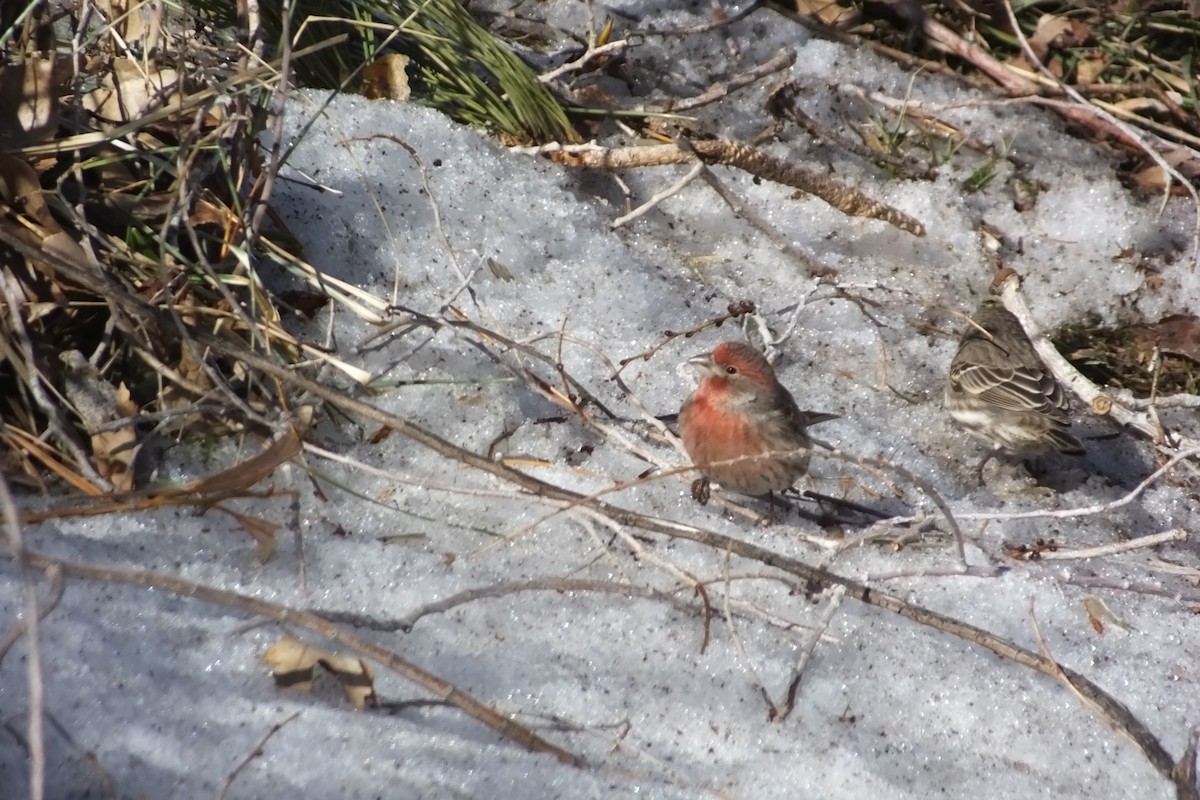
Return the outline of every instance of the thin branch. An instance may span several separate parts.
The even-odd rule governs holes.
[[[300,716],[301,712],[297,711],[288,717],[272,726],[268,732],[262,737],[254,747],[228,776],[215,800],[224,800],[228,796],[234,782],[240,773],[254,760],[263,755],[263,749],[268,741],[285,726]]]
[[[703,162],[697,162],[690,171],[677,181],[661,191],[656,193],[645,203],[629,212],[615,219],[610,225],[610,229],[614,230],[642,216],[665,200],[678,193],[699,176],[706,168]]]
[[[26,669],[29,692],[28,702],[29,790],[29,800],[44,800],[46,787],[45,708],[45,689],[39,631],[40,613],[31,567],[36,566],[50,573],[56,569],[53,564],[37,565],[24,546],[20,518],[12,497],[6,477],[0,473],[0,512],[3,516],[4,533],[8,552],[20,570],[24,604],[24,621],[28,634]],[[51,580],[61,584],[61,575],[55,571]]]
[[[234,592],[201,585],[178,577],[154,572],[65,561],[25,550],[28,563],[42,569],[57,567],[66,575],[91,580],[152,588],[266,617],[280,624],[301,627],[377,662],[464,712],[495,732],[532,752],[551,754],[563,763],[578,767],[583,765],[583,759],[548,741],[445,680],[367,639],[345,630],[314,614]]]
[[[471,588],[445,598],[422,605],[401,617],[389,626],[377,629],[410,631],[420,619],[433,614],[440,614],[462,605],[484,599],[497,598],[524,592],[599,592],[676,603],[678,599],[660,591],[647,586],[596,579],[575,579],[551,577],[518,580]],[[684,601],[681,605],[693,608]]]
[[[845,587],[835,585],[829,592],[825,605],[818,617],[816,630],[799,652],[782,706],[778,707],[778,715],[771,720],[779,723],[786,720],[795,707],[797,694],[801,680],[817,644],[823,637],[845,594]]]
[[[1043,636],[1036,617],[1034,599],[1031,595],[1029,613],[1036,640],[1044,658],[1054,666],[1052,676],[1057,678],[1075,694],[1084,706],[1106,721],[1114,731],[1130,739],[1136,745],[1140,743],[1132,736],[1131,731],[1142,726],[1139,720],[1124,705],[1117,709],[1103,707],[1088,693],[1076,684],[1076,676],[1058,663]]]
[[[1168,531],[1134,538],[1127,541],[1107,545],[1071,550],[1047,550],[1038,554],[1038,560],[1062,560],[1083,559],[1110,556],[1139,549],[1154,547],[1169,542],[1183,542],[1188,540],[1188,531],[1181,529],[1175,529]]]
[[[797,56],[795,50],[784,49],[779,51],[767,61],[733,77],[724,82],[718,81],[713,83],[708,90],[697,96],[669,103],[665,106],[667,111],[675,113],[689,111],[717,101],[740,89],[774,73],[788,69],[795,63]]]
[[[43,619],[55,608],[61,600],[65,587],[61,572],[57,570],[51,570],[46,572],[50,584],[46,598],[42,601],[35,604],[39,621]],[[0,664],[10,650],[24,636],[29,629],[26,619],[22,618],[14,622],[0,643]],[[31,610],[27,605],[26,612]]]
[[[610,53],[623,51],[628,45],[627,39],[609,42],[599,46],[595,46],[589,43],[584,53],[578,59],[566,63],[539,76],[538,79],[543,83],[551,83],[559,77],[564,74],[581,70],[589,61],[598,56]]]
[[[1052,518],[1058,519],[1098,515],[1106,513],[1129,504],[1166,473],[1170,471],[1180,462],[1200,456],[1200,447],[1176,453],[1162,466],[1122,497],[1108,502],[1088,506],[1065,509],[1047,509],[1024,512],[959,512],[955,515],[959,520],[970,521],[999,521]],[[892,527],[924,521],[925,516],[910,516],[908,517],[897,517],[875,523],[871,528]]]
[[[1165,587],[1159,583],[1144,583],[1116,577],[1062,575],[1055,571],[1049,571],[1045,575],[1055,582],[1064,585],[1069,585],[1087,589],[1099,589],[1128,592],[1144,595],[1162,597],[1179,603],[1200,604],[1200,590],[1182,590],[1176,587]]]
[[[772,720],[778,718],[780,711],[772,699],[753,661],[746,650],[744,641],[734,620],[730,602],[732,595],[729,570],[730,554],[727,550],[722,561],[723,585],[723,596],[722,609],[728,631],[736,653],[745,670],[749,675],[749,679],[758,690],[768,707],[768,718]]]
[[[1057,379],[1071,390],[1096,414],[1110,417],[1119,424],[1141,432],[1157,444],[1163,444],[1175,450],[1181,449],[1194,450],[1200,448],[1200,441],[1175,432],[1165,430],[1149,412],[1135,410],[1126,407],[1084,376],[1060,354],[1034,321],[1020,286],[1019,276],[1011,270],[1002,270],[993,286],[998,284],[1000,296],[1006,308],[1018,318],[1033,344],[1038,354]]]

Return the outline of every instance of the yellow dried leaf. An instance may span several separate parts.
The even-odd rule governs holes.
[[[1167,173],[1158,164],[1153,164],[1131,175],[1131,179],[1135,187],[1142,192],[1156,194],[1165,191],[1170,185],[1171,181]]]
[[[362,710],[367,704],[376,705],[378,701],[373,685],[373,672],[365,662],[357,658],[336,653],[312,646],[291,636],[287,636],[269,648],[262,656],[262,661],[270,667],[277,686],[302,691],[311,691],[315,678],[315,668],[318,664],[335,676],[342,686],[344,693],[356,710]]]
[[[44,198],[38,175],[28,163],[14,156],[0,154],[0,200],[29,222],[22,221],[14,232],[26,241],[39,247],[44,251],[75,263],[87,263],[87,256],[76,240],[62,228],[52,214]]]
[[[38,175],[29,164],[15,156],[0,154],[0,199],[18,213],[22,213],[43,227],[53,232],[62,231],[46,205]]]
[[[1057,40],[1071,30],[1071,24],[1068,19],[1050,14],[1045,14],[1040,17],[1033,35],[1028,40],[1030,47],[1039,60],[1044,62],[1046,55]]]
[[[135,489],[132,465],[140,446],[137,441],[136,429],[131,425],[120,429],[109,431],[102,431],[91,436],[92,460],[97,473],[110,480],[116,492],[126,492]]]
[[[796,0],[795,6],[798,13],[819,19],[823,23],[832,27],[844,28],[856,24],[861,14],[853,7],[839,5],[835,0]]]
[[[1169,111],[1166,105],[1161,101],[1154,98],[1146,97],[1136,97],[1119,101],[1113,104],[1113,108],[1133,114],[1160,113],[1165,113]]]
[[[269,561],[274,555],[276,548],[276,535],[281,526],[262,518],[234,511],[223,505],[217,505],[213,507],[228,514],[230,514],[256,542],[255,557],[262,563]]]
[[[1107,66],[1107,61],[1103,58],[1097,57],[1095,58],[1085,58],[1078,61],[1076,67],[1076,81],[1081,84],[1094,84]]]
[[[71,70],[70,59],[40,58],[36,55],[26,55],[20,63],[0,67],[0,108],[5,110],[0,116],[0,150],[15,150],[27,145],[53,140],[59,125],[58,99],[68,86]]]
[[[97,114],[100,128],[109,129],[144,116],[150,111],[165,107],[178,108],[180,104],[180,77],[174,69],[160,68],[153,65],[146,66],[128,58],[116,58],[96,89],[83,97],[83,106]]]
[[[97,4],[103,11],[108,19],[113,21],[113,27],[127,45],[138,44],[143,52],[153,51],[158,45],[162,10],[161,4],[142,0],[97,0]]]
[[[1092,628],[1100,635],[1104,632],[1104,621],[1107,620],[1117,627],[1124,630],[1131,630],[1132,626],[1115,614],[1104,601],[1098,598],[1089,596],[1084,598],[1083,604]]]
[[[406,69],[410,59],[402,54],[387,54],[377,59],[362,70],[362,94],[369,99],[388,99],[398,101],[407,101],[411,95]]]

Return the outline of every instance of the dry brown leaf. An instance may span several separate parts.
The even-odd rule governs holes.
[[[1097,634],[1103,634],[1105,629],[1104,620],[1111,622],[1115,627],[1127,631],[1131,630],[1132,626],[1115,614],[1104,601],[1095,597],[1089,596],[1084,598],[1083,603],[1090,624]]]
[[[120,429],[99,432],[91,436],[92,460],[96,473],[110,480],[116,492],[126,492],[135,489],[133,463],[140,446],[137,441],[136,430],[131,425]]]
[[[816,18],[826,25],[837,28],[846,28],[857,23],[861,16],[857,9],[852,7],[839,5],[835,0],[795,0],[795,7],[797,12],[803,15]]]
[[[99,432],[92,435],[91,440],[94,464],[99,474],[110,479],[117,491],[130,491],[135,488],[133,465],[140,447],[136,428],[132,423],[138,411],[125,384],[121,383],[115,391],[114,419],[130,419],[130,424],[116,430]]]
[[[401,54],[387,54],[372,62],[363,69],[361,94],[370,99],[388,99],[396,101],[407,101],[411,95],[406,68],[411,59]]]
[[[24,215],[48,230],[56,232],[62,230],[51,214],[44,198],[38,175],[28,163],[21,159],[10,155],[0,154],[0,199],[15,211]]]
[[[269,648],[262,656],[262,661],[270,667],[277,686],[306,692],[311,691],[315,680],[315,668],[318,664],[335,676],[341,684],[345,694],[356,710],[362,710],[367,704],[378,705],[378,699],[373,686],[373,672],[363,660],[311,646],[296,638],[287,636]]]
[[[1100,55],[1090,58],[1081,58],[1076,65],[1076,81],[1081,84],[1089,84],[1096,83],[1099,77],[1108,65],[1107,59]]]
[[[96,4],[100,7],[126,46],[134,44],[140,45],[140,51],[151,52],[157,47],[159,38],[162,8],[162,4],[141,0],[97,0]]]
[[[1038,21],[1034,34],[1027,39],[1030,47],[1039,60],[1045,63],[1047,54],[1058,39],[1066,35],[1071,29],[1071,23],[1067,18],[1050,14],[1043,14]]]
[[[256,542],[255,556],[261,563],[265,563],[271,559],[275,553],[277,545],[276,540],[276,534],[282,526],[259,517],[240,513],[222,505],[217,505],[213,507],[233,517]]]
[[[214,501],[226,496],[234,496],[244,492],[273,473],[275,469],[301,452],[302,444],[299,431],[294,426],[287,433],[268,445],[257,454],[224,471],[202,478],[187,485],[184,490],[204,496],[212,496]]]
[[[100,129],[108,130],[144,116],[150,111],[165,107],[178,108],[180,104],[180,81],[178,73],[174,69],[157,67],[152,64],[147,66],[128,58],[122,57],[114,59],[110,69],[104,73],[99,86],[83,97],[83,106],[96,114]]]
[[[97,473],[111,481],[116,491],[122,492],[134,489],[134,477],[133,464],[140,446],[133,421],[138,409],[124,383],[114,388],[78,350],[71,350],[60,355],[62,366],[61,374],[63,392],[91,438],[92,461]],[[129,423],[115,430],[99,430],[112,422],[128,418]]]
[[[59,125],[58,98],[67,88],[71,72],[69,59],[40,58],[35,55],[26,55],[20,63],[0,67],[0,150],[15,150],[26,145],[50,141],[55,135]]]
[[[1147,351],[1157,347],[1163,353],[1182,356],[1200,363],[1200,319],[1193,315],[1179,314],[1168,316],[1156,323],[1134,325],[1129,328],[1135,338]]]
[[[1104,634],[1104,626],[1101,617],[1104,616],[1104,608],[1093,598],[1086,598],[1084,601],[1084,607],[1087,614],[1090,625],[1097,634]]]
[[[1157,99],[1149,97],[1135,97],[1118,101],[1112,105],[1115,108],[1133,114],[1145,115],[1149,113],[1168,113],[1169,109],[1166,104]]]
[[[26,223],[15,226],[14,232],[23,239],[49,253],[75,263],[88,263],[86,255],[76,240],[62,228],[52,214],[45,200],[38,175],[28,163],[14,156],[0,154],[0,199],[16,212],[37,224],[31,225]]]
[[[1152,164],[1130,175],[1130,179],[1134,189],[1147,194],[1158,194],[1164,192],[1173,181],[1163,168],[1156,164]]]

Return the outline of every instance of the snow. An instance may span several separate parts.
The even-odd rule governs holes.
[[[804,671],[791,717],[769,723],[760,683],[777,703],[825,605],[793,577],[683,540],[610,527],[449,461],[397,434],[371,444],[374,426],[325,418],[310,439],[380,471],[308,456],[313,478],[292,466],[272,479],[287,495],[226,505],[283,525],[278,555],[258,564],[252,542],[228,514],[175,509],[28,525],[29,548],[74,561],[147,569],[305,609],[392,627],[360,632],[588,760],[580,769],[523,750],[393,674],[376,668],[379,696],[403,706],[388,713],[355,713],[328,683],[315,696],[278,691],[258,658],[283,632],[275,625],[248,626],[241,612],[146,589],[73,579],[41,629],[48,713],[49,797],[104,796],[105,773],[119,797],[212,797],[273,726],[291,718],[233,781],[230,797],[828,797],[1171,797],[1174,792],[1135,748],[1058,683],[955,638],[845,597]],[[645,216],[613,232],[610,222],[625,210],[615,179],[515,153],[427,108],[340,96],[298,144],[274,202],[312,264],[385,300],[434,316],[451,304],[478,324],[548,355],[621,418],[610,435],[569,418],[520,379],[522,367],[559,386],[553,367],[527,357],[461,329],[401,328],[386,335],[334,304],[305,332],[381,379],[370,401],[475,452],[506,456],[537,478],[590,495],[682,458],[641,415],[673,413],[690,390],[681,362],[738,333],[736,323],[678,340],[621,373],[633,397],[609,380],[612,365],[750,298],[773,333],[796,327],[776,348],[778,372],[804,407],[843,415],[813,432],[848,454],[890,458],[937,488],[958,514],[1068,509],[1120,499],[1156,467],[1152,446],[1076,409],[1087,458],[1049,462],[1051,491],[1031,486],[1019,465],[993,465],[982,489],[970,474],[982,450],[940,410],[941,385],[960,324],[950,310],[972,311],[992,279],[978,225],[998,228],[1040,323],[1048,329],[1091,311],[1112,322],[1200,310],[1200,286],[1188,258],[1190,209],[1126,194],[1106,159],[1039,108],[986,104],[984,95],[923,73],[912,78],[867,52],[809,38],[802,29],[762,9],[729,30],[741,51],[731,58],[718,34],[648,39],[630,58],[662,65],[662,85],[691,94],[788,46],[799,54],[790,76],[810,88],[801,105],[830,128],[864,123],[873,112],[849,87],[924,103],[960,105],[941,115],[982,141],[1007,143],[1043,189],[1033,210],[1016,212],[1006,181],[1010,164],[980,193],[961,186],[987,159],[962,150],[929,181],[898,179],[788,127],[768,151],[847,180],[925,223],[923,240],[720,166],[714,175],[796,247],[838,271],[839,290],[815,280],[698,180]],[[955,565],[945,537],[829,550],[832,533],[794,515],[772,526],[689,498],[687,474],[656,478],[604,495],[612,504],[739,538],[855,579],[901,572],[872,586],[1038,651],[1034,617],[1053,656],[1117,696],[1178,758],[1200,716],[1194,542],[1081,561],[1012,562],[1004,545],[1050,538],[1073,550],[1175,529],[1198,530],[1194,473],[1181,469],[1132,502],[1099,515],[964,523],[969,562],[1010,568],[990,578],[922,574]],[[9,735],[0,739],[0,772],[9,797],[27,794],[25,642],[0,663],[0,701]],[[857,467],[817,454],[812,486],[896,513],[936,512],[915,486],[893,475],[903,497]],[[425,604],[476,587],[537,578],[606,581],[659,590],[670,599],[591,591],[514,591],[427,615],[404,633],[396,623]],[[767,126],[762,83],[698,114],[707,130],[749,139]],[[622,173],[638,203],[688,172],[683,165]],[[0,607],[10,621],[21,614],[20,579],[10,563],[0,570]],[[1096,596],[1128,625],[1092,629],[1082,601]],[[699,599],[677,580],[683,572],[706,581],[715,616],[707,633]],[[1091,576],[1160,587],[1166,596],[1070,584]],[[561,26],[584,30],[579,4],[556,2],[543,11]],[[291,104],[290,137],[322,98],[309,92]],[[642,19],[664,27],[705,21],[677,9]],[[1162,287],[1147,285],[1128,246],[1161,268]],[[1197,436],[1195,411],[1172,410],[1163,421]],[[737,602],[736,633],[724,622],[726,588]],[[1190,577],[1157,571],[1157,558],[1193,569]],[[234,444],[213,455],[210,470],[235,459]],[[511,281],[493,274],[488,258],[512,272]],[[55,501],[23,496],[29,510]]]

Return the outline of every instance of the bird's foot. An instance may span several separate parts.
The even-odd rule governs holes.
[[[710,499],[711,493],[710,482],[707,477],[696,478],[691,485],[691,495],[694,500],[702,505],[706,505]]]

